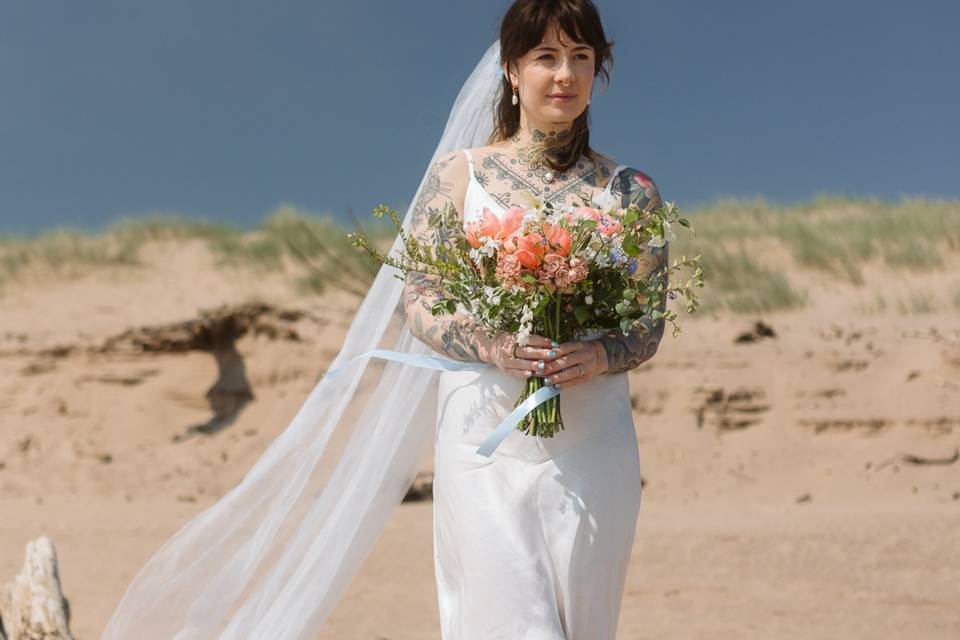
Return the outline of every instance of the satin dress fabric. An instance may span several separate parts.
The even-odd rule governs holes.
[[[476,452],[482,442],[510,412],[525,383],[492,367],[483,371],[440,372],[434,466],[433,503],[434,560],[442,638],[446,640],[614,640],[641,500],[640,460],[626,373],[601,375],[561,391],[559,398],[565,429],[548,439],[512,431],[489,458]],[[469,155],[471,176],[465,204],[464,220],[478,219],[484,206],[501,216],[503,211],[473,177],[473,162]]]

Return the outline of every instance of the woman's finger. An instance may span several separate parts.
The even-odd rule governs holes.
[[[539,361],[540,360],[547,361],[555,359],[567,353],[574,348],[575,342],[560,344],[548,338],[531,334],[529,344],[524,346],[518,346],[510,351],[518,359]]]
[[[577,363],[563,370],[546,377],[544,381],[548,384],[561,388],[572,386],[583,383],[596,376],[598,371],[598,364],[595,362]]]
[[[578,364],[586,368],[589,365],[593,366],[596,360],[596,351],[592,346],[579,343],[579,345],[576,349],[547,363],[541,371],[542,375],[549,376],[565,370]]]

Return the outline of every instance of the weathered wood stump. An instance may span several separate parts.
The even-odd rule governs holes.
[[[12,582],[0,587],[0,640],[6,635],[7,640],[74,640],[69,628],[70,604],[61,592],[55,549],[52,540],[45,535],[27,544],[25,563],[22,570]]]
[[[403,499],[403,502],[430,500],[433,496],[433,472],[418,472],[416,477],[408,491]]]

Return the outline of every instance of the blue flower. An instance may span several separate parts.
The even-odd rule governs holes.
[[[633,258],[628,261],[627,268],[627,273],[632,276],[634,275],[638,266],[637,259]]]

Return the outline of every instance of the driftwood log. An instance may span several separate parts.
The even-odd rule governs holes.
[[[25,562],[21,571],[12,582],[0,587],[0,639],[6,636],[6,640],[74,640],[69,628],[70,607],[61,590],[56,555],[52,540],[45,535],[27,544]]]

